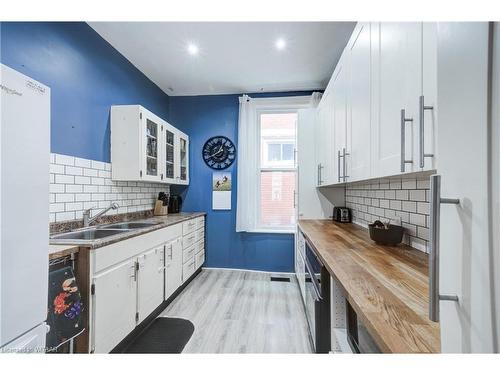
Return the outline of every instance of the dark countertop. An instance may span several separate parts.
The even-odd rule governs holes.
[[[135,222],[157,222],[158,224],[153,226],[125,231],[121,233],[103,238],[94,240],[90,242],[84,242],[77,240],[60,240],[52,238],[50,240],[50,245],[70,245],[77,246],[81,248],[92,249],[96,249],[102,247],[140,235],[160,229],[173,225],[202,216],[206,216],[206,212],[198,212],[186,213],[173,214],[169,214],[165,216],[156,216],[140,220],[132,220]]]
[[[355,224],[343,224],[327,220],[300,220],[298,224],[308,243],[322,260],[331,275],[342,287],[348,300],[383,352],[398,353],[440,353],[440,337],[439,324],[428,320],[428,255],[405,245],[393,246],[383,246],[375,244],[370,238],[367,230]]]

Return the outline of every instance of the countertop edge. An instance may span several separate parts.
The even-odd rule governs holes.
[[[75,246],[81,249],[92,250],[98,249],[112,244],[130,239],[142,235],[174,225],[203,216],[207,216],[207,212],[195,212],[191,213],[179,213],[184,216],[174,217],[179,220],[163,223],[149,227],[135,230],[118,235],[109,237],[109,239],[100,239],[91,244],[65,243],[60,243],[49,241],[49,246]],[[135,221],[152,220],[160,220],[163,218],[171,217],[178,214],[171,214],[163,217],[161,216],[154,216],[147,219],[137,220]]]
[[[300,220],[297,225],[299,229],[304,236],[307,242],[313,249],[316,254],[324,264],[331,276],[333,278],[340,284],[341,288],[345,294],[346,298],[356,311],[383,352],[392,353],[420,353],[413,351],[400,351],[396,350],[391,346],[390,341],[385,338],[383,333],[378,330],[370,320],[367,314],[363,313],[363,306],[359,306],[354,298],[349,293],[349,287],[345,285],[345,280],[338,276],[336,272],[330,263],[330,260],[327,260],[319,249],[314,240],[306,228],[302,224]],[[356,239],[365,241],[366,240],[349,231],[338,227],[339,230],[345,230],[345,234],[351,236]],[[366,228],[353,223],[349,225],[357,227],[363,232],[367,232]],[[406,250],[419,251],[406,245],[402,245],[401,250]],[[435,353],[440,351],[431,349],[426,353]],[[322,221],[326,222],[326,220],[316,220],[318,221]]]

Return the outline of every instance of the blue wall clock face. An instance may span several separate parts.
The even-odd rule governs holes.
[[[236,148],[230,139],[224,136],[216,136],[207,140],[203,147],[202,154],[203,158],[205,162],[209,167],[213,169],[220,170],[225,169],[232,165],[235,160],[236,156]]]

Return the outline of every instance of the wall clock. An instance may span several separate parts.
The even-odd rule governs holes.
[[[205,162],[209,167],[213,169],[220,170],[228,168],[235,161],[236,155],[236,148],[231,140],[224,136],[216,136],[207,140],[203,147],[202,154],[203,158]]]

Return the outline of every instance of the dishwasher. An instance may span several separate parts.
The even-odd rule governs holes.
[[[306,315],[312,344],[316,353],[329,353],[331,346],[331,328],[330,305],[330,276],[327,270],[317,255],[316,255],[306,241],[304,265],[305,277],[305,301]]]

